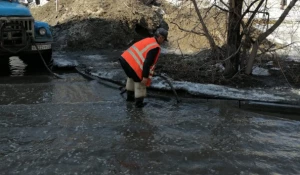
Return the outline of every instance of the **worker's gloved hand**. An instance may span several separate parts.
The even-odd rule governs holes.
[[[147,85],[148,78],[143,77],[142,81],[141,82],[142,84]]]

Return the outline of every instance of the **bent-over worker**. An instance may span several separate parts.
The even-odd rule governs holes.
[[[154,73],[155,66],[158,60],[161,50],[160,45],[165,41],[167,41],[168,31],[163,28],[158,28],[154,34],[154,37],[149,37],[141,40],[135,43],[129,48],[125,51],[124,51],[119,60],[123,69],[127,76],[126,88],[127,92],[127,101],[135,101],[135,105],[138,109],[144,107],[145,103],[143,102],[146,95],[146,87],[150,86],[152,77]]]

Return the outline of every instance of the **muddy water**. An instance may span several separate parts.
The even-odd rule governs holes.
[[[0,108],[0,174],[105,174],[109,175],[114,174],[216,174],[300,174],[300,146],[300,121],[283,119],[286,114],[259,113],[237,109],[233,104],[226,101],[214,101],[183,99],[182,103],[176,105],[173,98],[160,99],[156,98],[147,98],[148,104],[144,109],[136,109],[132,103],[127,103],[119,94],[118,90],[94,81],[89,82],[76,74],[66,74],[62,80],[54,79],[45,75],[37,76],[15,76],[9,78],[9,83],[0,83],[0,89],[1,95]],[[4,79],[8,82],[7,77],[1,77],[0,82]]]

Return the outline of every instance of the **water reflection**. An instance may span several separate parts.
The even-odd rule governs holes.
[[[123,151],[116,155],[114,159],[116,167],[120,167],[120,172],[124,168],[129,170],[130,174],[143,174],[142,171],[144,171],[146,167],[144,166],[148,164],[147,160],[148,160],[147,152],[152,151],[155,143],[154,138],[154,133],[156,132],[157,128],[151,124],[149,120],[149,116],[141,109],[136,109],[134,103],[126,103],[126,111],[125,113],[128,118],[126,125],[122,126],[121,133],[124,139],[124,144],[121,144],[121,148]]]
[[[126,113],[127,111],[127,116],[130,118],[128,124],[124,126],[124,135],[126,142],[126,146],[129,148],[137,149],[145,151],[150,151],[153,146],[152,143],[154,142],[154,138],[153,133],[155,132],[156,128],[150,124],[149,120],[149,116],[146,115],[142,109],[135,108],[134,104],[132,103],[127,103],[126,106],[127,108]]]
[[[10,57],[10,75],[13,76],[20,76],[24,75],[26,66],[27,66],[24,62],[17,57],[13,56],[15,57]]]
[[[0,76],[9,76],[14,77],[28,75],[34,75],[47,74],[47,70],[45,69],[43,65],[34,64],[32,65],[28,65],[22,61],[19,57],[15,56],[11,57],[3,57],[3,55],[0,59]]]

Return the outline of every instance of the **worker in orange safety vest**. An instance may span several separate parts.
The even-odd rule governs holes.
[[[141,108],[145,106],[144,99],[146,96],[146,87],[150,86],[152,77],[154,73],[155,66],[158,60],[161,50],[160,45],[166,41],[168,36],[168,31],[163,28],[158,28],[155,32],[153,37],[149,37],[141,40],[135,43],[129,48],[125,51],[124,51],[119,60],[123,69],[127,76],[126,88],[127,92],[127,101],[135,101],[135,105],[137,108]]]

